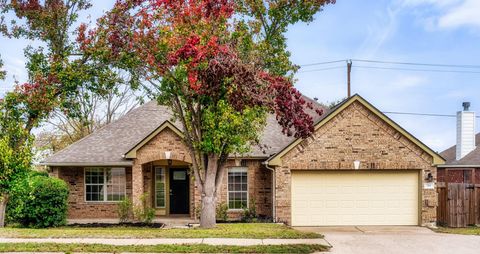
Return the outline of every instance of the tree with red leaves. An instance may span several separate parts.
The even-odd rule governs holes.
[[[28,169],[31,165],[31,155],[32,129],[47,119],[54,110],[62,111],[69,116],[77,116],[79,107],[78,98],[82,87],[99,95],[110,90],[113,85],[118,83],[120,79],[110,67],[98,62],[94,62],[79,53],[76,36],[72,36],[80,11],[87,9],[91,6],[88,0],[0,0],[0,34],[9,38],[22,38],[43,46],[35,48],[31,45],[24,49],[27,60],[26,67],[28,76],[25,80],[15,85],[14,91],[8,92],[0,101],[0,150],[0,202],[0,227],[3,226],[4,209],[9,195],[12,180],[19,177],[19,169]],[[5,74],[0,65],[0,79],[4,78]]]
[[[312,107],[293,86],[291,76],[297,67],[290,63],[286,49],[284,33],[288,25],[301,21],[310,22],[314,14],[324,5],[334,1],[284,1],[265,1],[201,0],[195,1],[173,0],[117,0],[113,9],[97,21],[97,28],[89,30],[85,25],[81,27],[78,38],[83,54],[126,70],[144,80],[150,93],[160,104],[169,106],[183,126],[184,141],[189,149],[195,181],[201,195],[201,206],[200,225],[204,228],[214,227],[217,195],[226,172],[225,164],[229,155],[247,153],[252,145],[258,144],[260,134],[266,123],[266,114],[274,113],[285,134],[304,139],[313,132],[313,118],[304,111]]]

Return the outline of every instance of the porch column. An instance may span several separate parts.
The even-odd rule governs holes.
[[[140,206],[141,204],[141,197],[144,192],[144,188],[143,177],[144,179],[142,165],[135,158],[132,168],[132,201],[134,205]]]

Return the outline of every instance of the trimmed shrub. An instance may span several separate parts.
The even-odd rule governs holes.
[[[228,206],[225,202],[221,202],[223,203],[217,204],[216,211],[216,217],[217,221],[226,222],[228,219]]]
[[[43,228],[60,226],[66,224],[67,208],[68,204],[67,201],[69,192],[67,184],[60,179],[51,177],[42,173],[32,172],[29,176],[16,182],[9,202],[7,205],[7,217],[9,223],[13,222],[25,227]]]
[[[147,198],[149,197],[149,193],[147,192],[142,194],[140,198],[141,201],[141,205],[133,206],[133,214],[135,219],[144,223],[148,224],[152,223],[154,218],[155,218],[155,209],[148,206],[147,203]]]
[[[248,208],[243,208],[241,219],[242,222],[256,222],[258,218],[257,218],[258,216],[256,210],[256,200],[252,198],[250,201],[250,204]]]
[[[131,200],[127,197],[119,203],[117,210],[118,215],[121,223],[125,223],[129,221],[133,216],[133,204]]]

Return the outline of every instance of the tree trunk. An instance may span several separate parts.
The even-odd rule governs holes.
[[[216,197],[212,195],[207,196],[207,195],[203,196],[201,201],[202,205],[201,211],[200,222],[200,227],[203,228],[214,228],[216,225]]]
[[[8,201],[8,194],[4,194],[0,196],[0,228],[3,228],[5,225],[5,219],[6,213],[5,215],[6,210],[6,206]]]
[[[200,228],[214,228],[216,225],[216,198],[217,194],[216,189],[216,180],[218,168],[218,156],[211,153],[208,157],[208,163],[204,185],[202,189],[201,200],[202,205],[201,209],[200,222]]]

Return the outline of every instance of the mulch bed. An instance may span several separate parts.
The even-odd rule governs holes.
[[[125,223],[88,223],[84,224],[76,223],[67,225],[70,227],[81,227],[90,228],[90,227],[97,228],[95,227],[103,228],[108,227],[106,228],[123,227],[134,227],[155,228],[162,228],[166,225],[163,223],[153,223],[133,222],[129,222]]]

